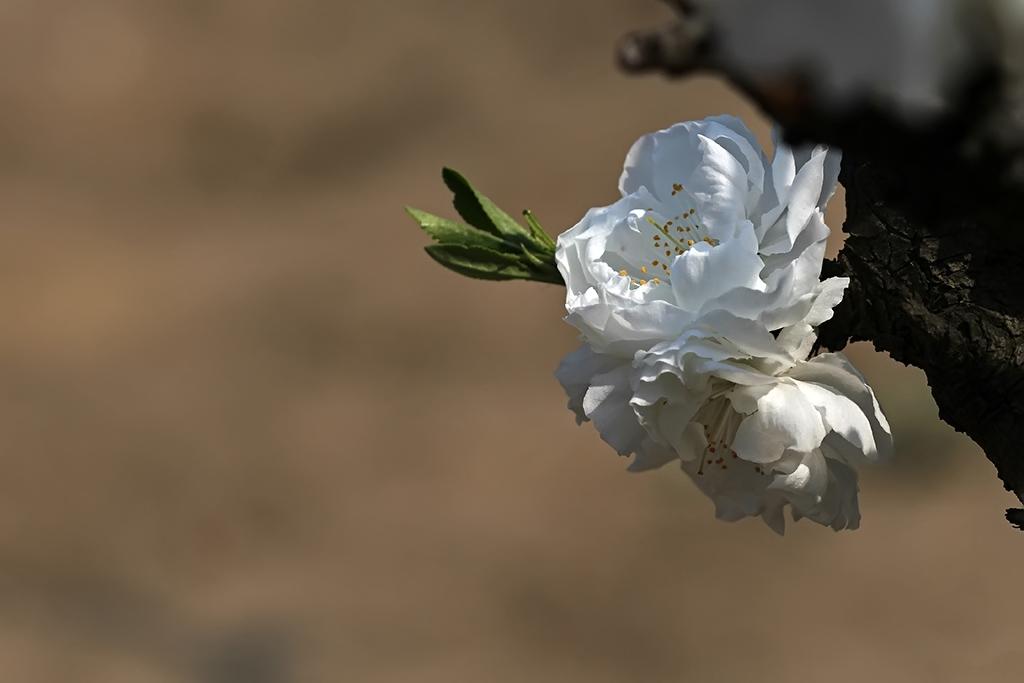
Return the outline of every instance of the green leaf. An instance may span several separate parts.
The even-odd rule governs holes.
[[[523,215],[535,241],[536,241],[548,248],[551,252],[555,251],[557,247],[556,242],[551,237],[543,228],[530,210],[524,210]]]
[[[453,169],[443,168],[442,178],[454,195],[454,206],[461,217],[470,225],[498,236],[510,237],[520,242],[531,237],[531,232],[526,230],[514,219],[485,196],[475,190],[466,178]]]
[[[444,181],[454,194],[454,204],[460,215],[468,224],[450,220],[410,207],[405,210],[428,235],[438,243],[426,247],[427,253],[443,266],[465,276],[491,280],[521,279],[556,284],[564,284],[555,262],[556,244],[530,212],[524,212],[527,228],[525,228],[486,197],[475,190],[466,178],[447,167],[443,172]]]
[[[543,258],[533,254],[524,246],[521,252],[525,260],[529,265],[531,274],[529,279],[536,281],[557,284],[564,284],[561,274],[558,270],[552,254],[545,255]]]
[[[565,282],[555,263],[553,261],[544,264],[543,267],[536,268],[531,274],[529,279],[534,281],[539,282],[564,286]]]
[[[503,253],[482,247],[453,244],[436,244],[425,247],[426,252],[440,264],[462,275],[475,278],[493,280],[532,279],[529,269],[524,266],[516,256]]]
[[[459,244],[483,247],[497,251],[505,251],[505,243],[499,238],[491,234],[464,224],[449,220],[408,206],[406,211],[419,225],[423,230],[435,240],[440,243]]]
[[[542,268],[547,265],[547,262],[531,252],[526,246],[521,246],[521,254],[530,265],[535,268]]]

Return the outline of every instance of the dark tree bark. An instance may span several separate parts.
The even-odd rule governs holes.
[[[900,361],[924,369],[943,420],[978,442],[1007,487],[1024,502],[1024,338],[1024,12],[1016,0],[936,0],[927,8],[897,0],[672,0],[679,19],[664,30],[630,35],[620,48],[620,61],[628,71],[657,70],[677,77],[699,69],[723,74],[779,122],[792,142],[811,141],[840,145],[844,152],[841,180],[847,195],[846,244],[835,262],[826,262],[826,274],[850,276],[852,284],[834,319],[820,329],[821,344],[837,350],[851,340],[868,340]],[[1008,510],[1007,517],[1019,527],[1024,521],[1024,510]]]

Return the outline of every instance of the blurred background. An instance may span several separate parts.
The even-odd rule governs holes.
[[[7,682],[266,683],[357,681],[793,681],[1017,681],[1023,651],[1019,592],[1024,543],[1001,516],[1012,501],[975,445],[939,422],[923,376],[859,345],[849,351],[874,386],[898,437],[899,462],[862,473],[863,529],[843,535],[803,522],[779,539],[757,520],[731,525],[713,520],[711,504],[674,469],[632,476],[589,426],[576,427],[552,371],[576,340],[561,318],[562,291],[552,285],[469,282],[437,267],[420,250],[427,240],[401,210],[406,203],[450,216],[439,167],[457,167],[508,210],[531,207],[552,233],[567,228],[589,207],[613,201],[623,156],[636,136],[681,120],[726,112],[743,116],[767,143],[769,127],[746,102],[715,80],[626,79],[613,67],[613,47],[622,32],[660,22],[666,11],[654,0],[335,1],[317,0],[7,0],[0,5],[0,307],[7,322],[0,343],[0,677]],[[834,201],[829,224],[841,226],[841,201]]]

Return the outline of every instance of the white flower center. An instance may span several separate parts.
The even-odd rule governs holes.
[[[657,211],[652,207],[633,213],[639,219],[634,224],[637,229],[647,233],[651,240],[640,245],[638,259],[625,259],[631,262],[618,270],[619,276],[630,278],[630,284],[635,287],[670,284],[671,266],[675,259],[701,241],[715,247],[719,242],[711,237],[706,228],[701,225],[693,200],[682,184],[673,183],[670,195],[681,199],[673,211],[681,209],[674,217],[664,219],[670,212]],[[621,252],[633,251],[624,245]]]
[[[761,465],[741,459],[732,448],[736,433],[744,418],[742,414],[733,409],[730,401],[723,395],[708,402],[697,414],[694,420],[704,426],[704,434],[707,444],[702,454],[697,472],[699,476],[730,470],[730,466],[751,469],[756,475],[765,476],[769,473]]]

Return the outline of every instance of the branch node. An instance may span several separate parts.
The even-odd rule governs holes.
[[[618,62],[624,70],[631,73],[660,72],[673,76],[678,76],[706,66],[705,62],[707,30],[702,22],[690,19],[674,23],[660,30],[637,31],[624,37],[620,43],[617,52]]]

